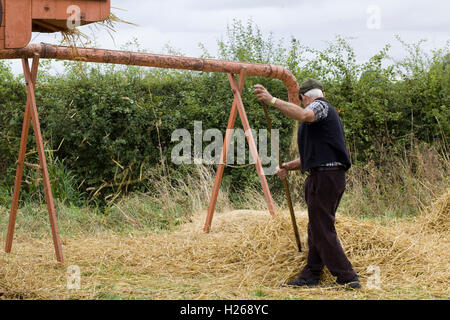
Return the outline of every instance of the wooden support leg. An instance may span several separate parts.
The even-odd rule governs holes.
[[[236,97],[233,102],[228,123],[223,146],[220,159],[221,159],[217,170],[216,175],[209,206],[206,220],[204,228],[204,232],[208,233],[210,230],[213,217],[216,205],[222,179],[227,158],[228,147],[231,141],[232,136],[238,109],[237,108],[237,102]],[[243,91],[246,75],[246,71],[244,67],[239,76],[239,89],[241,93]]]
[[[233,106],[231,111],[221,156],[221,161],[217,171],[211,199],[209,205],[207,218],[204,228],[204,232],[209,232],[210,230],[222,178],[227,156],[227,150],[231,140],[237,114],[239,112],[247,140],[249,144],[251,154],[255,162],[256,167],[269,209],[272,216],[275,215],[274,203],[267,183],[254,139],[252,135],[251,130],[244,107],[242,102],[241,93],[243,89],[245,80],[245,69],[243,69],[239,77],[239,86],[237,83],[235,77],[231,74],[228,75],[234,96]]]
[[[240,116],[244,129],[245,133],[249,146],[260,180],[266,200],[270,214],[274,217],[275,213],[274,204],[263,169],[257,149],[245,110],[242,100],[240,92],[239,92],[235,77],[230,72],[228,75],[230,83],[234,96],[237,101],[237,105]]]
[[[15,188],[12,205],[7,240],[6,251],[10,252],[11,248],[14,228],[20,190],[26,146],[26,141],[28,134],[30,116],[32,121],[35,135],[42,177],[43,179],[44,189],[49,216],[56,256],[58,262],[63,263],[62,248],[58,230],[54,205],[51,189],[47,165],[37,109],[34,90],[38,65],[38,59],[34,57],[32,73],[30,72],[28,59],[22,59],[22,61],[27,89],[27,103],[22,134],[22,138],[19,156],[18,171],[16,174]]]
[[[18,204],[20,196],[20,191],[22,180],[27,143],[27,139],[29,134],[29,130],[31,117],[31,112],[30,101],[27,96],[27,101],[24,116],[21,138],[17,167],[14,188],[13,196],[11,206],[11,210],[9,220],[8,230],[6,239],[5,252],[10,253],[11,251],[15,226],[16,216],[17,216]],[[31,76],[31,83],[34,89],[36,79],[39,62],[39,58],[34,58],[32,67]]]

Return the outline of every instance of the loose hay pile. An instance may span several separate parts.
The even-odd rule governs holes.
[[[50,239],[36,240],[22,236],[15,239],[12,255],[0,254],[0,291],[4,298],[47,299],[63,299],[68,298],[99,299],[144,297],[150,299],[244,299],[266,298],[273,299],[296,298],[329,299],[381,298],[386,299],[449,298],[449,273],[450,250],[448,235],[450,191],[430,209],[413,221],[394,221],[386,226],[375,220],[362,220],[337,214],[337,229],[344,248],[362,281],[363,290],[351,292],[336,287],[332,276],[326,271],[319,288],[309,289],[280,288],[281,284],[297,275],[305,263],[306,251],[302,253],[297,252],[289,215],[285,212],[273,220],[266,212],[244,211],[216,214],[211,234],[203,234],[202,229],[205,216],[204,212],[195,216],[192,222],[171,233],[155,233],[144,236],[135,236],[100,235],[96,238],[64,239],[65,266],[58,266],[54,259],[54,254]],[[68,265],[78,265],[81,270],[81,290],[68,290],[66,285],[69,276],[66,272]],[[305,213],[296,213],[300,231],[306,231],[307,217]],[[380,289],[370,287],[377,275],[372,272],[379,268]],[[306,236],[303,232],[302,241],[306,247]]]
[[[423,231],[431,232],[448,233],[450,226],[450,190],[446,190],[448,191],[430,207],[425,213],[421,215],[419,221],[418,219],[418,224],[423,227]]]

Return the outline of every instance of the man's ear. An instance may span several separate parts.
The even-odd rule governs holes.
[[[326,95],[325,93],[322,89],[323,97],[327,96]]]

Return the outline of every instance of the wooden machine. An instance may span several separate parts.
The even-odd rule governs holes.
[[[0,14],[1,18],[0,27],[0,49],[16,49],[26,47],[31,40],[32,32],[38,32],[49,33],[69,30],[68,22],[74,21],[78,19],[79,25],[83,25],[104,20],[110,15],[110,0],[0,0]]]

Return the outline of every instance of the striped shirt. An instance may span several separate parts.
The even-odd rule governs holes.
[[[329,108],[327,104],[320,100],[315,100],[309,104],[305,109],[306,110],[311,110],[314,112],[315,116],[315,121],[313,122],[317,122],[321,120],[326,118],[328,115]]]

